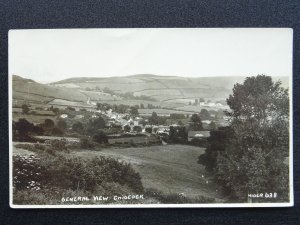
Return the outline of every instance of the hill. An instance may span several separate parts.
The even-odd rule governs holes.
[[[199,98],[218,99],[225,99],[230,94],[235,83],[239,82],[240,83],[244,81],[245,77],[241,76],[213,77],[202,77],[196,78],[173,76],[161,76],[149,74],[141,74],[137,75],[134,75],[122,77],[104,77],[100,78],[94,77],[87,77],[71,78],[53,83],[51,85],[58,87],[71,87],[83,89],[92,89],[103,90],[104,88],[112,90],[115,93],[121,93],[132,92],[134,96],[141,96],[143,95],[152,97],[160,101],[169,101]],[[287,77],[274,77],[274,80],[281,79],[283,83],[288,84]]]
[[[46,104],[51,101],[55,99],[61,99],[78,102],[85,102],[87,97],[83,94],[75,90],[57,87],[51,85],[41,84],[34,81],[30,79],[26,79],[19,76],[13,75],[12,80],[12,87],[13,99],[15,103],[20,102],[21,103],[25,101],[31,103],[42,104]]]
[[[142,104],[146,105],[150,104],[167,108],[172,108],[185,107],[196,99],[203,98],[214,102],[223,101],[229,96],[235,83],[242,83],[245,78],[241,76],[237,77],[232,76],[224,77],[201,77],[197,78],[173,76],[161,76],[149,74],[134,75],[121,77],[87,77],[71,78],[48,84],[41,84],[29,79],[14,75],[13,78],[13,97],[14,101],[19,103],[24,101],[36,104],[46,104],[79,106],[91,106],[91,101],[96,102],[104,102],[114,104],[119,104],[138,105]],[[279,79],[283,82],[283,86],[288,87],[288,77],[274,77],[274,81]]]

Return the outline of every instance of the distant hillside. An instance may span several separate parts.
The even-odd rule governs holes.
[[[43,104],[66,104],[75,106],[78,105],[91,105],[91,101],[96,102],[104,102],[114,104],[123,104],[134,105],[147,104],[158,105],[168,108],[175,108],[185,106],[197,99],[202,98],[215,101],[224,100],[229,96],[235,83],[242,83],[246,77],[206,77],[194,78],[174,76],[160,76],[148,74],[135,75],[122,77],[104,77],[100,78],[90,77],[72,78],[49,84],[40,84],[30,79],[26,79],[15,75],[13,77],[13,99],[20,103],[25,101],[30,103]],[[274,80],[281,80],[284,87],[288,87],[288,77],[274,77]]]
[[[30,79],[26,79],[19,76],[13,75],[12,82],[13,100],[20,101],[27,101],[33,103],[38,103],[45,104],[54,99],[66,99],[66,100],[82,102],[86,101],[86,96],[79,92],[71,89],[62,88],[38,83]]]
[[[51,84],[57,87],[70,87],[84,89],[98,89],[103,90],[104,88],[108,88],[116,93],[121,93],[132,92],[136,96],[146,95],[161,101],[170,101],[178,99],[204,98],[219,99],[225,99],[232,91],[234,84],[238,82],[242,83],[246,77],[237,76],[219,77],[204,77],[194,78],[174,76],[162,76],[147,74],[140,74],[138,75],[134,75],[122,77],[104,77],[100,78],[94,77],[89,77],[71,78],[53,83]],[[284,84],[288,84],[286,77],[277,77],[283,81]],[[276,76],[274,80],[278,80]]]

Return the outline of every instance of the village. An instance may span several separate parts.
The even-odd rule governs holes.
[[[222,113],[212,110],[210,115],[208,110],[202,109],[199,114],[188,112],[171,113],[166,110],[163,114],[163,109],[152,109],[152,113],[147,114],[143,113],[139,114],[139,110],[137,106],[125,106],[122,113],[112,109],[117,107],[115,106],[93,102],[88,98],[87,103],[85,107],[75,106],[66,106],[55,104],[50,104],[49,107],[44,107],[43,111],[53,115],[55,125],[64,123],[66,124],[57,128],[63,132],[53,133],[47,133],[49,134],[35,137],[41,140],[49,140],[66,138],[72,142],[79,142],[80,138],[74,135],[77,126],[84,128],[85,124],[100,117],[104,119],[105,124],[99,127],[107,135],[107,139],[106,143],[110,145],[126,146],[129,144],[136,146],[147,145],[154,145],[172,143],[184,143],[188,144],[199,143],[206,140],[210,135],[210,131],[215,129],[219,126],[226,124],[226,118]],[[199,101],[199,106],[202,107],[208,105],[211,107],[216,106],[211,102],[206,103]],[[26,114],[33,114],[37,117],[44,115],[36,113],[36,110],[29,110]],[[80,130],[78,133],[84,134]],[[40,106],[35,108],[41,109]]]

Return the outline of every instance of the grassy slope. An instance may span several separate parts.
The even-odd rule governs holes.
[[[83,150],[74,152],[74,155],[84,157],[93,157],[98,155],[111,156],[125,161],[131,163],[134,168],[141,174],[143,184],[145,188],[152,188],[161,191],[166,194],[175,193],[183,193],[188,197],[206,196],[219,199],[220,197],[216,191],[216,187],[205,176],[204,168],[196,162],[199,155],[204,153],[204,149],[198,147],[182,145],[167,145],[165,146],[156,146],[137,148],[112,148],[104,149],[101,151],[89,151]],[[209,181],[208,185],[206,181]]]
[[[45,104],[51,100],[56,99],[54,98],[64,99],[72,101],[81,101],[85,102],[87,98],[85,98],[87,97],[75,89],[63,88],[59,87],[55,87],[43,84],[38,83],[31,80],[25,79],[21,77],[17,76],[13,76],[13,99],[22,100],[27,100],[31,101],[35,103],[40,103]]]
[[[244,80],[240,77],[230,77],[224,78],[220,77],[216,78],[208,78],[204,77],[200,78],[190,78],[171,76],[139,75],[134,76],[120,77],[96,78],[73,78],[57,82],[55,84],[74,84],[84,88],[88,87],[93,88],[97,87],[102,88],[107,87],[117,92],[133,92],[137,95],[143,95],[152,96],[160,100],[179,98],[209,97],[223,97],[230,92],[235,82]]]
[[[38,103],[45,104],[54,99],[62,99],[70,101],[79,102],[85,105],[88,97],[95,101],[98,100],[114,104],[125,104],[134,105],[142,103],[145,104],[161,105],[162,107],[177,108],[185,105],[191,100],[202,97],[206,99],[211,99],[218,100],[227,98],[232,91],[233,85],[238,82],[242,83],[245,77],[203,77],[195,78],[148,75],[133,75],[135,76],[98,78],[72,78],[47,85],[37,83],[33,81],[16,76],[13,77],[13,98],[20,100],[31,100],[32,103]],[[107,87],[116,92],[134,92],[135,95],[145,95],[153,97],[160,101],[155,102],[138,100],[123,100],[115,96],[102,96],[94,91],[83,91],[88,87],[93,89],[97,87],[101,89]],[[279,79],[283,81],[283,86],[287,86],[287,77],[274,77],[274,81]],[[65,85],[67,87],[61,87]]]

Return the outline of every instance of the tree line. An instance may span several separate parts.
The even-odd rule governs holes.
[[[289,154],[289,99],[288,90],[282,87],[280,82],[273,82],[271,77],[263,75],[259,75],[254,77],[247,77],[242,85],[238,83],[234,85],[233,92],[227,99],[227,103],[231,109],[225,113],[230,119],[230,125],[227,127],[223,127],[211,132],[209,143],[205,153],[199,157],[199,162],[205,166],[207,171],[213,175],[215,180],[222,188],[224,193],[230,196],[230,199],[246,202],[249,193],[254,193],[275,192],[279,194],[275,201],[288,201],[289,195],[289,177],[288,166],[285,162]]]

